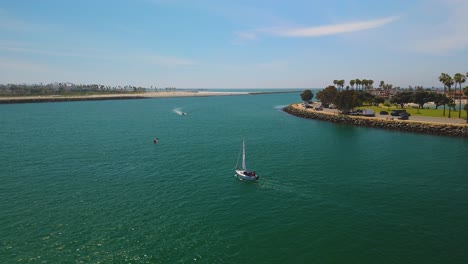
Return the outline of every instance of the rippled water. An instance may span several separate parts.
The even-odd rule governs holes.
[[[134,100],[0,105],[0,263],[325,263],[466,263],[468,256],[466,249],[468,233],[468,140],[337,125],[319,121],[299,119],[281,112],[281,106],[301,100],[298,94],[273,94],[196,98],[173,98]],[[258,183],[241,182],[233,175],[243,135],[246,139],[247,162],[261,177]],[[182,117],[173,110],[189,113]],[[157,136],[159,144],[152,144]]]

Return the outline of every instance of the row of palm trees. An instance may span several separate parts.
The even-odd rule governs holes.
[[[465,83],[468,78],[468,71],[466,74],[456,73],[452,78],[449,74],[443,73],[439,76],[439,80],[444,86],[444,93],[446,96],[448,91],[448,98],[453,97],[452,88],[453,86],[455,89],[455,94],[457,94],[457,85],[458,85],[459,115],[459,119],[461,116],[461,108],[462,88],[462,84]],[[348,82],[353,90],[355,85],[357,90],[369,90],[373,88],[374,81],[371,79],[353,79]],[[385,91],[392,89],[394,85],[388,84],[387,85],[384,81],[380,81],[379,88]],[[333,83],[336,87],[342,90],[345,84],[345,80],[334,80]],[[449,117],[451,117],[451,107],[449,107]],[[443,115],[445,116],[445,104],[444,107],[444,111]],[[346,90],[350,88],[349,86],[346,86]]]
[[[444,94],[446,94],[447,90],[450,97],[452,93],[451,90],[452,85],[456,85],[454,86],[455,90],[455,94],[457,90],[457,83],[459,86],[459,119],[461,116],[461,107],[462,89],[462,85],[466,80],[468,76],[468,71],[466,75],[460,73],[456,73],[453,78],[448,74],[447,73],[443,73],[439,76],[439,80],[444,86]],[[449,118],[451,117],[450,106],[449,108]],[[445,114],[445,104],[444,106],[444,116]]]
[[[373,88],[374,80],[370,79],[353,79],[349,81],[352,90],[356,84],[356,90],[368,90]],[[334,80],[333,83],[337,88],[339,88],[343,89],[345,82],[345,80]],[[392,85],[385,84],[385,82],[384,81],[380,81],[379,88],[385,89],[386,88],[392,88]],[[349,88],[349,86],[346,87]]]
[[[354,89],[354,85],[356,85],[356,90],[357,88],[359,91],[359,86],[361,90],[368,89],[372,88],[374,81],[370,79],[369,80],[365,79],[359,80],[361,79],[353,79],[355,80],[350,80],[350,84],[353,89]]]
[[[334,80],[333,83],[335,86],[341,88],[341,90],[343,89],[345,82],[345,80]]]

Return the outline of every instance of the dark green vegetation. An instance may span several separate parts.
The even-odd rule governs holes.
[[[313,94],[311,90],[306,90],[300,94],[302,101],[307,102],[308,102],[313,99]]]
[[[465,87],[464,90],[464,94],[467,99],[468,97],[468,87]],[[467,113],[467,123],[468,121],[468,104],[465,104],[464,109]],[[468,73],[467,74],[468,76]]]
[[[371,91],[355,90],[350,90],[338,91],[336,87],[332,86],[329,86],[323,90],[318,92],[316,98],[326,107],[331,104],[335,104],[338,109],[345,113],[350,110],[356,107],[366,105],[374,105],[376,106],[381,103],[384,103],[385,100],[381,97],[370,92]]]
[[[397,93],[390,100],[392,104],[399,106],[403,109],[405,104],[412,103],[418,104],[419,108],[422,109],[424,108],[424,104],[431,102],[434,102],[436,110],[440,106],[446,104],[450,104],[451,100],[447,97],[442,94],[432,91],[425,90],[419,87],[416,91],[405,91]]]
[[[448,108],[448,118],[452,117],[452,111],[458,111],[458,118],[463,117],[462,110],[462,97],[468,98],[468,87],[464,87],[464,92],[462,92],[462,85],[466,80],[467,74],[456,73],[453,78],[446,73],[442,73],[438,79],[444,86],[444,90],[425,88],[420,86],[403,89],[381,81],[378,88],[373,87],[374,80],[360,79],[349,80],[350,85],[343,90],[345,80],[334,80],[333,83],[337,86],[329,86],[317,93],[316,98],[321,101],[323,106],[327,107],[331,104],[335,104],[337,109],[346,114],[357,107],[366,106],[376,108],[382,103],[389,109],[393,107],[405,108],[405,105],[412,103],[419,105],[415,114],[419,114],[427,110],[430,116],[446,116],[446,108]],[[434,103],[435,107],[435,112],[431,109],[424,109],[424,105],[428,103]],[[439,114],[438,107],[443,106],[442,114]],[[468,109],[465,103],[464,110],[468,112]],[[458,100],[458,110],[455,108]],[[451,89],[454,85],[454,90]]]
[[[461,103],[462,91],[461,84],[465,82],[466,80],[466,76],[460,73],[456,73],[453,79],[449,74],[443,73],[439,76],[439,80],[443,85],[444,83],[444,94],[446,94],[448,90],[449,98],[456,97],[460,98],[459,99],[459,116],[460,118],[461,107]],[[451,108],[454,108],[455,105],[453,100],[449,100],[451,101],[447,104],[449,107],[449,111],[448,116],[450,119],[451,115]],[[451,88],[455,83],[455,91],[452,91]],[[458,84],[459,86],[459,90],[457,93],[456,85]],[[445,114],[445,103],[444,105],[444,116]],[[468,122],[468,117],[467,119],[467,124]],[[467,75],[468,77],[468,72]]]
[[[338,91],[335,86],[329,86],[322,91],[318,92],[316,98],[322,102],[322,106],[323,105],[326,107],[330,104],[334,102],[338,94]]]
[[[344,90],[346,91],[339,92],[335,100],[335,103],[338,109],[340,109],[342,112],[347,113],[355,107],[356,107],[362,104],[362,102],[358,96],[362,94],[360,92],[358,95],[358,93],[352,90]]]
[[[444,117],[443,115],[443,111],[440,107],[439,109],[431,108],[420,109],[415,106],[411,106],[413,107],[405,107],[404,110],[412,116],[417,116],[438,117]],[[394,105],[390,104],[387,106],[381,104],[378,106],[365,106],[361,108],[369,109],[373,110],[375,113],[379,113],[381,111],[386,111],[390,113],[391,111],[395,110],[399,110],[403,109]],[[462,118],[466,117],[466,112],[462,111],[461,116]],[[446,115],[445,118],[447,118]]]

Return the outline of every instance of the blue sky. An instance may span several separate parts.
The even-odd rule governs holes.
[[[440,86],[437,79],[440,73],[468,73],[468,1],[464,0],[329,0],[325,1],[311,0],[242,0],[232,1],[210,0],[5,0],[0,2],[0,83],[42,83],[56,82],[97,83],[111,85],[127,85],[190,88],[323,88],[336,79],[373,79],[376,84],[381,80],[404,88],[409,85]]]

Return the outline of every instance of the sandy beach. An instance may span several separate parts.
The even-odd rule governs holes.
[[[157,98],[178,97],[193,97],[216,96],[223,96],[246,95],[250,93],[246,92],[221,92],[199,91],[156,91],[158,92],[135,93],[109,94],[96,95],[68,96],[57,95],[37,96],[27,96],[5,97],[0,97],[0,104],[13,103],[21,103],[44,102],[78,101],[93,100],[106,100],[129,99]]]
[[[155,98],[160,97],[183,97],[202,96],[226,96],[239,95],[243,95],[250,94],[247,92],[221,92],[199,91],[175,91],[169,92],[163,91],[165,92],[150,92],[141,94],[142,96],[147,97]]]

